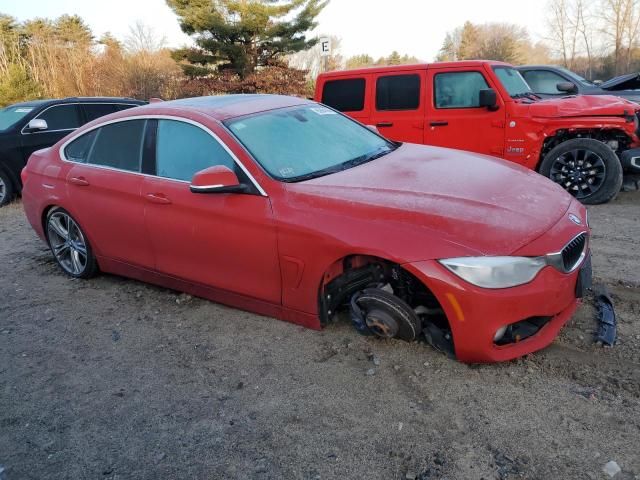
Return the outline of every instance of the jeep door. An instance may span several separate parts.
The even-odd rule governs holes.
[[[426,95],[425,91],[426,79],[426,70],[402,70],[395,72],[385,72],[374,75],[374,90],[371,94],[371,118],[369,123],[377,127],[378,131],[387,138],[398,141],[414,143],[423,143],[424,137]]]
[[[427,81],[431,88],[427,110],[427,119],[425,131],[425,144],[471,151],[500,157],[504,155],[505,132],[505,120],[506,116],[504,103],[498,93],[496,109],[481,107],[479,100],[481,90],[491,88],[498,92],[493,80],[480,68],[464,68],[432,68],[428,70]]]

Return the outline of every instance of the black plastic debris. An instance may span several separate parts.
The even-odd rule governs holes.
[[[595,300],[597,311],[598,323],[599,323],[595,338],[595,341],[608,346],[614,346],[616,339],[616,318],[613,301],[610,294],[605,286],[599,286],[594,288]]]

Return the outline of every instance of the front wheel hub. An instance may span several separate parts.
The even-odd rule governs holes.
[[[387,312],[377,309],[373,309],[367,313],[365,320],[367,327],[376,335],[385,338],[392,338],[396,336],[399,329],[398,324],[394,318]]]
[[[602,187],[606,176],[606,167],[604,161],[598,154],[591,150],[585,149],[576,149],[562,154],[557,157],[551,167],[550,178],[555,182],[559,184],[576,198],[582,199],[594,194]]]

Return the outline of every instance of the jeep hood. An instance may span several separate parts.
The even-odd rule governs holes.
[[[429,235],[466,248],[469,252],[487,255],[508,255],[531,242],[555,225],[568,209],[574,199],[557,185],[536,173],[512,163],[491,157],[450,149],[403,143],[396,151],[378,159],[348,170],[307,181],[287,185],[288,192],[305,197],[301,204],[322,208],[359,221],[363,219],[376,228],[361,235],[375,235],[380,228],[388,230],[399,224],[412,235]],[[316,217],[317,228],[323,228],[321,214]]]
[[[529,105],[529,113],[534,117],[554,118],[561,117],[625,116],[633,113],[640,108],[638,105],[625,99],[610,95],[582,95],[578,96],[571,96],[558,99],[549,99],[536,102]]]

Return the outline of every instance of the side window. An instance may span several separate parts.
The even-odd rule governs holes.
[[[521,72],[526,81],[534,92],[545,94],[567,94],[557,89],[557,84],[568,81],[554,72],[541,70],[531,70],[527,71]]]
[[[218,141],[201,128],[191,124],[179,121],[162,119],[158,121],[156,152],[156,174],[161,177],[186,181],[190,181],[195,173],[212,166],[223,165],[239,173],[234,160]]]
[[[322,102],[323,103],[342,112],[354,112],[363,110],[365,103],[365,92],[366,82],[364,78],[355,78],[357,79],[334,80],[328,81],[323,85]]]
[[[86,163],[97,134],[97,129],[81,136],[67,145],[64,150],[64,155],[66,159],[75,162]]]
[[[94,145],[89,154],[87,163],[97,165],[135,172],[141,171],[141,164],[143,145],[143,140],[146,120],[128,120],[106,125],[97,129]]]
[[[409,75],[400,75],[379,77],[376,82],[376,110],[380,111],[391,110],[414,110],[418,109],[420,102],[420,76],[415,74]]]
[[[117,111],[117,107],[115,104],[103,103],[94,103],[92,104],[83,104],[83,108],[86,116],[87,122],[89,122],[98,118]]]
[[[79,127],[81,123],[77,104],[66,104],[64,105],[57,105],[47,109],[37,116],[38,119],[44,119],[47,123],[47,131],[56,130],[71,130]]]
[[[479,91],[489,87],[483,76],[480,72],[452,72],[450,73],[440,73],[435,75],[434,85],[435,107],[444,109],[449,108],[472,108],[479,107]]]

